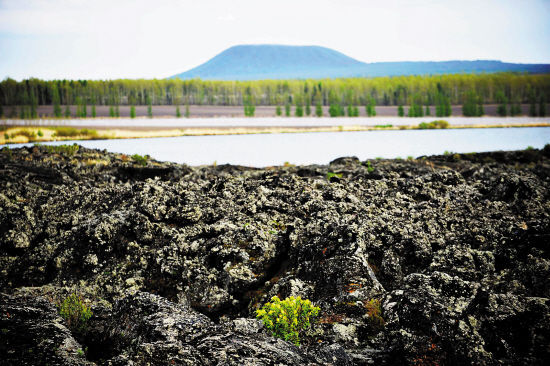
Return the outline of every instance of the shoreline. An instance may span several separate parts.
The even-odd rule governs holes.
[[[105,126],[98,127],[92,126],[75,128],[68,126],[30,126],[24,125],[18,126],[14,125],[0,131],[0,145],[5,145],[36,142],[38,143],[45,142],[83,140],[95,140],[128,139],[191,136],[228,135],[266,134],[289,133],[349,132],[416,130],[423,129],[416,125],[398,125],[376,126],[354,125],[326,126],[256,126],[238,127],[234,126],[220,127],[200,127],[168,128],[160,126],[155,128],[138,126],[127,127]],[[537,127],[550,127],[550,123],[544,122],[534,122],[532,123],[486,124],[449,125],[446,129],[510,128]],[[83,130],[85,133],[66,136],[56,136],[57,127],[73,129],[78,132]],[[7,140],[6,136],[13,136]]]

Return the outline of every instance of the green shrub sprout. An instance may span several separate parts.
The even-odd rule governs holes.
[[[61,145],[49,145],[35,144],[35,146],[45,146],[46,149],[48,153],[53,153],[69,155],[73,155],[79,151],[79,145],[76,144],[70,145],[65,144]]]
[[[61,316],[65,319],[70,329],[78,331],[82,331],[86,328],[88,320],[91,318],[92,314],[90,307],[85,304],[81,295],[76,295],[78,294],[74,293],[69,296],[60,304],[59,308],[59,312]]]
[[[447,121],[443,120],[435,120],[437,121],[428,122],[430,123],[423,122],[418,125],[418,129],[446,129],[449,127],[449,123]]]
[[[341,173],[327,172],[326,178],[327,178],[330,182],[331,178],[335,178],[339,179],[343,177],[343,174]]]
[[[148,155],[142,156],[138,154],[135,154],[131,156],[131,157],[135,163],[146,167],[149,156]]]
[[[277,296],[273,296],[271,301],[266,303],[262,308],[256,311],[257,318],[261,319],[268,330],[272,332],[273,336],[292,342],[296,345],[300,345],[300,340],[299,336],[300,332],[310,327],[310,319],[318,316],[320,308],[313,305],[310,300],[302,300],[301,297],[289,297],[281,301]]]

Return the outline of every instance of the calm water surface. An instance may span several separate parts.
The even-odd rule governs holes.
[[[355,132],[270,134],[207,136],[190,136],[166,138],[155,138],[112,140],[75,141],[88,148],[105,149],[109,151],[130,154],[147,154],[158,160],[196,165],[225,163],[260,167],[272,165],[281,165],[285,162],[296,164],[325,164],[336,158],[344,156],[356,156],[361,160],[379,157],[390,158],[439,154],[449,151],[461,153],[500,150],[516,150],[528,147],[541,148],[550,141],[550,128],[539,127],[529,128],[508,128],[432,130],[375,131]],[[48,143],[57,145],[61,144],[74,143],[65,141]],[[12,147],[24,146],[28,144],[12,145]]]

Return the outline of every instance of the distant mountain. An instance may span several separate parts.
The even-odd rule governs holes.
[[[318,46],[251,45],[240,45],[229,48],[208,61],[190,70],[170,77],[184,79],[199,78],[205,80],[249,80],[272,79],[305,79],[351,77],[364,77],[460,73],[488,73],[509,71],[535,73],[550,73],[550,64],[519,64],[488,60],[465,61],[421,62],[387,62],[365,63],[354,59],[334,50]]]

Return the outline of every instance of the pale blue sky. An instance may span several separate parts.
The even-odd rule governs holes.
[[[70,79],[161,78],[185,71],[207,60],[230,46],[240,44],[270,43],[300,45],[319,45],[332,48],[364,62],[417,60],[496,59],[509,62],[550,63],[550,0],[400,0],[284,0],[272,1],[250,0],[158,0],[152,1],[130,0],[0,0],[0,80],[8,76],[18,80],[29,77]]]

